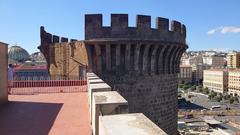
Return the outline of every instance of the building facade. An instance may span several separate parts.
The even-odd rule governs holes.
[[[228,71],[225,69],[210,69],[208,70],[204,70],[203,77],[203,86],[204,88],[208,88],[209,90],[214,91],[220,93],[226,93],[228,90]]]
[[[142,112],[168,134],[172,135],[177,133],[177,89],[179,68],[181,55],[185,52],[188,47],[186,44],[186,26],[176,21],[171,21],[171,28],[169,28],[169,20],[165,18],[156,17],[156,28],[151,28],[151,16],[137,15],[136,27],[128,27],[128,14],[111,14],[111,27],[102,26],[102,15],[100,14],[85,15],[85,40],[77,41],[71,39],[69,43],[67,38],[59,38],[59,37],[46,32],[42,26],[41,29],[41,45],[39,48],[45,57],[48,64],[50,75],[60,75],[68,77],[72,75],[78,75],[81,71],[81,66],[87,66],[88,71],[91,71],[95,73],[103,80],[116,90],[128,101],[130,114],[132,112]]]
[[[217,55],[214,55],[210,56],[204,56],[203,58],[204,64],[208,65],[214,68],[223,68],[225,65],[225,56]]]
[[[180,73],[178,75],[179,83],[181,84],[188,83],[192,83],[192,67],[188,65],[180,65]]]
[[[48,70],[47,69],[47,65],[45,63],[31,62],[26,62],[20,65],[17,65],[14,69],[14,79],[17,80],[45,80],[50,79],[49,76]]]
[[[7,90],[8,82],[8,78],[7,74],[8,70],[8,52],[7,54],[8,45],[4,43],[0,42],[0,59],[1,57],[0,61],[1,65],[0,63],[0,76],[1,74],[0,79],[0,104],[5,103],[8,101],[8,94]]]
[[[228,93],[231,94],[235,95],[236,93],[239,97],[240,95],[240,70],[231,70],[233,71],[229,71],[228,76]]]
[[[201,64],[197,65],[191,65],[192,69],[192,82],[196,85],[201,85],[203,81],[203,71],[211,68],[209,65]]]
[[[240,52],[235,52],[227,54],[227,66],[230,68],[240,68]]]

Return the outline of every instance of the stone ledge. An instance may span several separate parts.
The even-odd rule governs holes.
[[[168,135],[156,125],[144,115],[141,113],[135,113],[133,114],[126,114],[114,115],[100,116],[99,119],[99,135]]]
[[[104,115],[108,115],[121,114],[128,113],[128,103],[120,94],[115,91],[109,91],[107,92],[97,92],[93,93],[92,110],[92,121],[93,135],[98,135],[99,133],[99,127],[98,129],[99,123],[99,116]]]

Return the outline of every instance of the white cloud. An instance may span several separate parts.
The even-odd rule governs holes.
[[[216,33],[226,34],[229,33],[240,33],[240,27],[228,26],[224,26],[226,27],[218,27],[214,29],[209,30],[207,33],[208,35],[212,35]]]

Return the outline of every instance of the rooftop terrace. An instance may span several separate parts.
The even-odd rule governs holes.
[[[48,94],[26,95],[9,95],[9,101],[5,106],[1,106],[0,113],[0,134],[3,135],[56,135],[91,135],[91,129],[90,125],[88,104],[87,97],[87,92],[81,92],[79,93],[62,93]]]

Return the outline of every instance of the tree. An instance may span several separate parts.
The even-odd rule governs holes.
[[[183,88],[184,86],[184,84],[179,84],[178,86],[179,88]]]
[[[217,96],[217,93],[213,91],[210,92],[212,93],[214,97]]]
[[[191,86],[192,85],[186,84],[185,84],[183,88],[185,90],[189,89]]]
[[[205,87],[204,89],[205,91],[209,90],[208,87]]]
[[[218,101],[216,102],[220,102],[222,99],[222,97],[218,96],[216,100]]]
[[[201,92],[202,94],[203,90],[202,87],[201,89],[200,87],[199,92]]]
[[[203,91],[206,95],[207,94],[209,93],[209,89],[207,87],[203,89]]]
[[[191,91],[195,91],[196,90],[196,86],[195,85],[191,87]]]
[[[239,103],[239,101],[238,97],[235,96],[234,99],[235,102]]]
[[[204,91],[207,93],[205,94],[209,94],[209,90]]]
[[[188,88],[185,84],[183,88],[185,90],[187,90]]]
[[[234,102],[234,98],[230,98],[229,102],[231,103],[229,104],[233,104]]]
[[[212,94],[210,94],[207,96],[209,97],[207,98],[211,100],[213,98]]]

